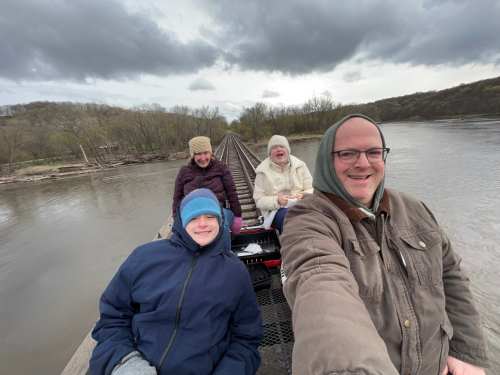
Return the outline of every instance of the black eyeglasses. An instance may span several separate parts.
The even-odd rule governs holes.
[[[364,153],[366,157],[369,162],[378,162],[385,161],[388,154],[391,148],[370,148],[372,149],[365,150],[347,149],[343,150],[333,151],[332,153],[342,161],[348,163],[353,163],[357,161],[362,153]]]

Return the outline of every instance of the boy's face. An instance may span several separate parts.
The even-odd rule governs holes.
[[[219,230],[219,224],[216,216],[208,215],[200,215],[189,222],[186,227],[186,231],[190,236],[198,245],[203,246],[207,245],[213,241],[217,237]]]

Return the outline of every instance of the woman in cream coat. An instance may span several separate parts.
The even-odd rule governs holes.
[[[268,157],[260,163],[256,170],[255,186],[253,197],[264,218],[264,227],[268,228],[272,226],[281,233],[285,216],[288,208],[304,197],[304,194],[309,194],[313,193],[312,178],[307,166],[304,162],[290,154],[290,147],[286,137],[279,135],[273,135],[270,139],[267,147]]]

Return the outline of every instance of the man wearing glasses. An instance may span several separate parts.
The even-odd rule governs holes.
[[[487,364],[486,350],[478,312],[473,303],[468,279],[461,269],[460,258],[454,251],[449,240],[425,204],[407,195],[384,187],[385,161],[389,152],[380,128],[374,121],[364,115],[349,115],[326,131],[319,146],[313,182],[315,192],[289,210],[281,238],[282,268],[285,295],[292,309],[295,340],[292,365],[294,374],[342,374],[427,375],[431,374],[482,375]]]

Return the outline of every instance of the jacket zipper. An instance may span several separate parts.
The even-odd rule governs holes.
[[[175,320],[174,329],[171,335],[167,345],[160,359],[158,367],[158,371],[160,370],[165,360],[173,345],[178,329],[180,321],[180,316],[183,302],[185,295],[186,290],[192,276],[193,271],[198,259],[198,254],[196,253],[192,260],[191,265],[186,278],[184,282],[180,297],[179,298],[176,309],[176,316]]]

